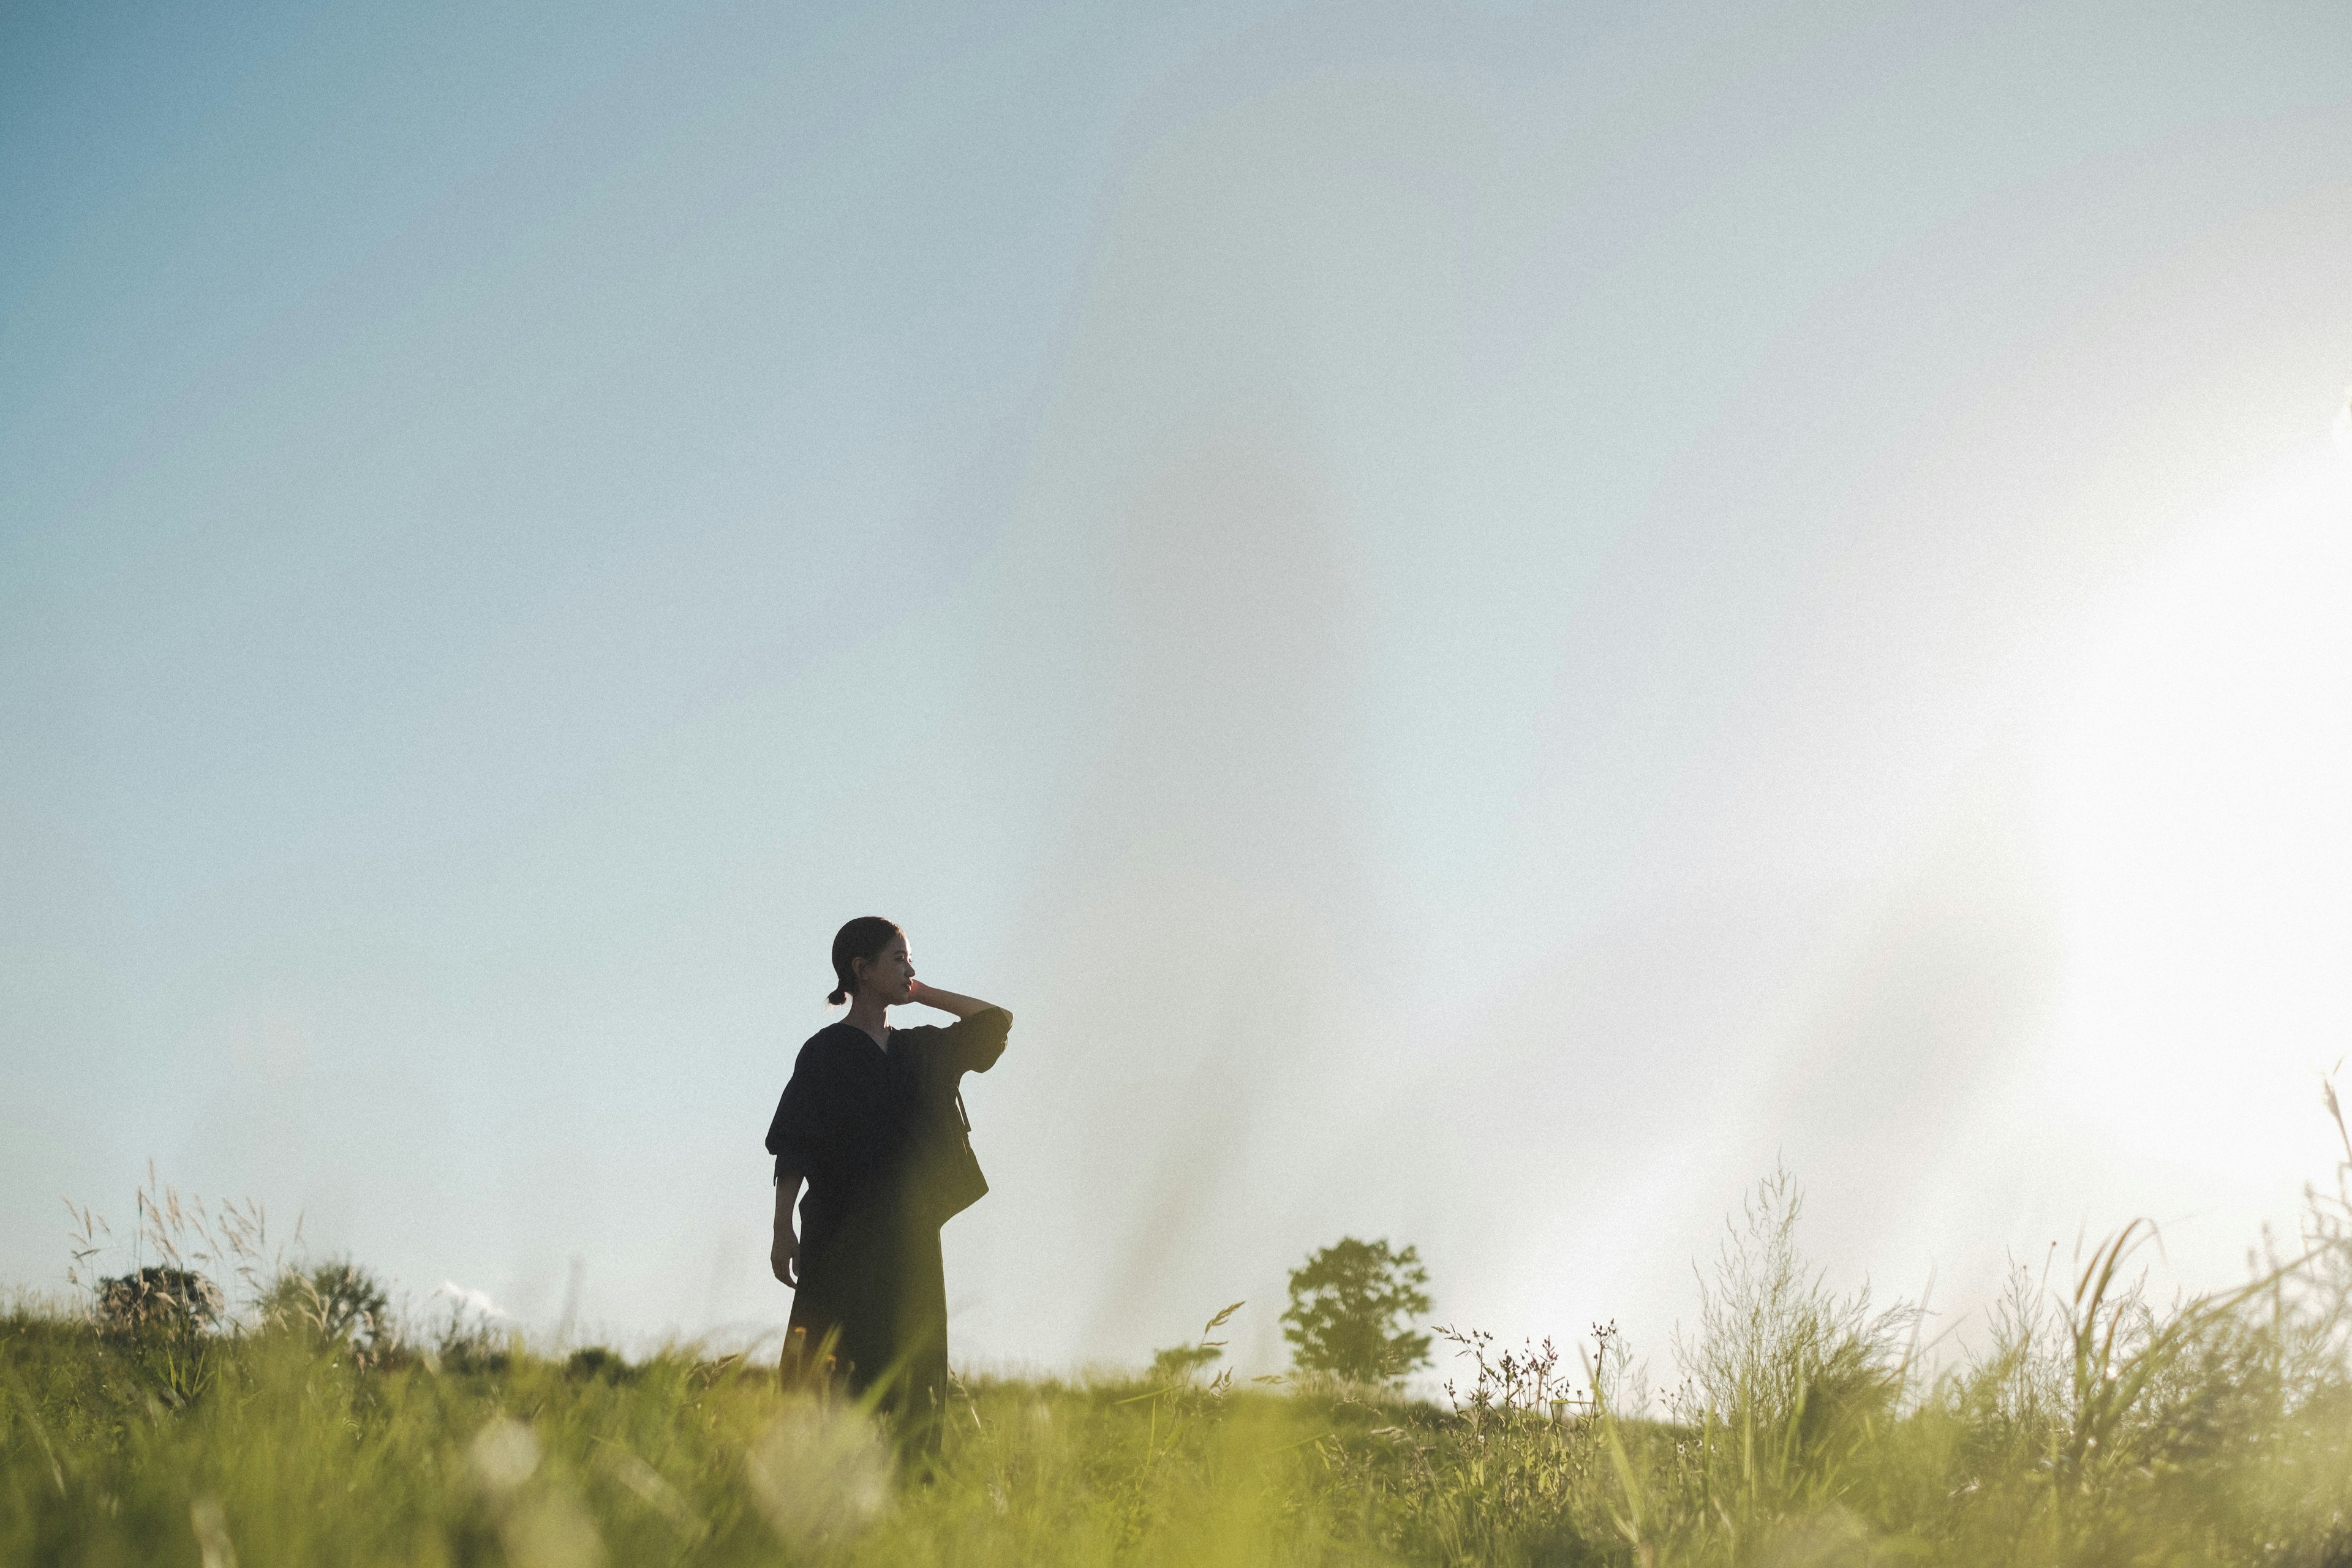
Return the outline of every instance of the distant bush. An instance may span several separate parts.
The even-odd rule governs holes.
[[[152,1396],[176,1408],[196,1398],[211,1384],[225,1336],[215,1331],[225,1321],[225,1301],[219,1289],[203,1273],[170,1265],[148,1265],[122,1276],[100,1279],[94,1288],[94,1320],[100,1338],[115,1347],[122,1364]]]
[[[1155,1382],[1178,1383],[1189,1381],[1201,1370],[1222,1358],[1223,1352],[1219,1346],[1195,1343],[1165,1348],[1155,1352],[1150,1369],[1150,1375]]]
[[[435,1358],[443,1368],[451,1372],[497,1373],[506,1372],[515,1360],[520,1336],[488,1322],[453,1317],[434,1346]]]
[[[1245,1302],[1236,1300],[1219,1310],[1205,1322],[1198,1341],[1156,1351],[1150,1370],[1150,1377],[1156,1383],[1167,1385],[1190,1384],[1200,1371],[1222,1358],[1226,1342],[1210,1337],[1224,1327]],[[1221,1373],[1212,1388],[1218,1393],[1230,1386],[1230,1373]]]
[[[189,1337],[211,1328],[221,1317],[225,1303],[218,1289],[202,1274],[184,1268],[151,1265],[122,1276],[101,1279],[96,1289],[96,1310],[100,1323],[111,1332],[131,1336],[159,1334],[174,1337]]]
[[[262,1321],[272,1325],[301,1328],[332,1346],[348,1347],[363,1364],[385,1356],[397,1347],[399,1335],[391,1311],[387,1287],[375,1274],[346,1258],[281,1272],[262,1304]]]
[[[1281,1318],[1298,1368],[1373,1384],[1392,1383],[1430,1363],[1430,1336],[1411,1331],[1410,1322],[1431,1310],[1427,1274],[1413,1246],[1392,1251],[1386,1239],[1370,1243],[1347,1237],[1315,1252],[1288,1279],[1289,1305]]]
[[[635,1371],[618,1352],[603,1346],[590,1346],[574,1350],[565,1362],[564,1371],[567,1376],[575,1381],[603,1381],[610,1383],[622,1383],[630,1380]]]

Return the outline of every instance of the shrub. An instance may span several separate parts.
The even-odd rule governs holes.
[[[1166,1384],[1189,1384],[1200,1371],[1222,1358],[1226,1342],[1209,1338],[1223,1327],[1246,1302],[1235,1301],[1218,1311],[1204,1324],[1200,1339],[1194,1342],[1165,1348],[1156,1352],[1149,1372],[1152,1381]],[[1215,1388],[1229,1386],[1230,1373],[1221,1374]]]
[[[1149,1373],[1154,1381],[1171,1383],[1187,1382],[1201,1370],[1222,1358],[1223,1350],[1205,1344],[1187,1344],[1165,1348],[1155,1352]]]
[[[564,1363],[565,1375],[576,1381],[602,1381],[617,1384],[628,1381],[635,1372],[620,1353],[603,1346],[590,1346],[573,1350]]]
[[[388,1289],[373,1273],[346,1258],[320,1264],[307,1269],[289,1268],[281,1273],[263,1303],[262,1321],[275,1325],[298,1326],[314,1333],[328,1345],[348,1347],[365,1364],[394,1350],[399,1340],[390,1310]]]
[[[218,1289],[201,1274],[184,1268],[151,1265],[123,1276],[102,1279],[97,1287],[97,1311],[100,1324],[110,1331],[126,1335],[163,1334],[173,1337],[190,1337],[209,1328],[219,1320],[225,1303]]]

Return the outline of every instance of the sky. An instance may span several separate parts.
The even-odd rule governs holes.
[[[2001,1281],[2147,1215],[2162,1284],[2225,1286],[2343,1153],[2317,1089],[2352,1046],[2352,441],[2329,440],[2352,377],[2352,32],[2336,4],[1020,5],[426,4],[14,5],[0,28],[0,1285],[64,1289],[69,1199],[129,1232],[141,1181],[265,1205],[276,1237],[377,1268],[424,1314],[469,1290],[536,1335],[738,1342],[780,1328],[762,1132],[800,1041],[825,1024],[832,931],[864,912],[903,921],[923,978],[1013,1008],[1013,1050],[966,1092],[992,1194],[945,1233],[956,1357],[1005,1369],[1139,1361],[1236,1299],[1236,1364],[1277,1367],[1284,1271],[1342,1234],[1419,1247],[1442,1321],[1567,1341],[1612,1318],[1662,1383],[1728,1215],[1776,1167],[1804,1187],[1803,1244],[1836,1287],[1916,1300],[1954,1336]]]

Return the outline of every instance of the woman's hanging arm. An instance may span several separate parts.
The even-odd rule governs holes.
[[[771,1260],[775,1278],[788,1286],[797,1289],[799,1246],[793,1226],[793,1212],[803,1178],[800,1172],[780,1166],[775,1180],[776,1204]]]

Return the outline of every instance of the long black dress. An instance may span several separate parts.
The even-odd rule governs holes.
[[[916,1110],[924,1096],[946,1099],[965,1071],[986,1071],[1003,1054],[1012,1019],[1003,1009],[991,1008],[948,1026],[888,1030],[887,1048],[846,1020],[819,1031],[803,1046],[766,1138],[779,1172],[798,1171],[809,1183],[801,1207],[799,1283],[789,1321],[813,1349],[832,1334],[836,1365],[856,1393],[883,1383],[882,1404],[919,1418],[939,1410],[947,1381],[946,1311],[939,1225],[914,1211],[908,1178]]]

